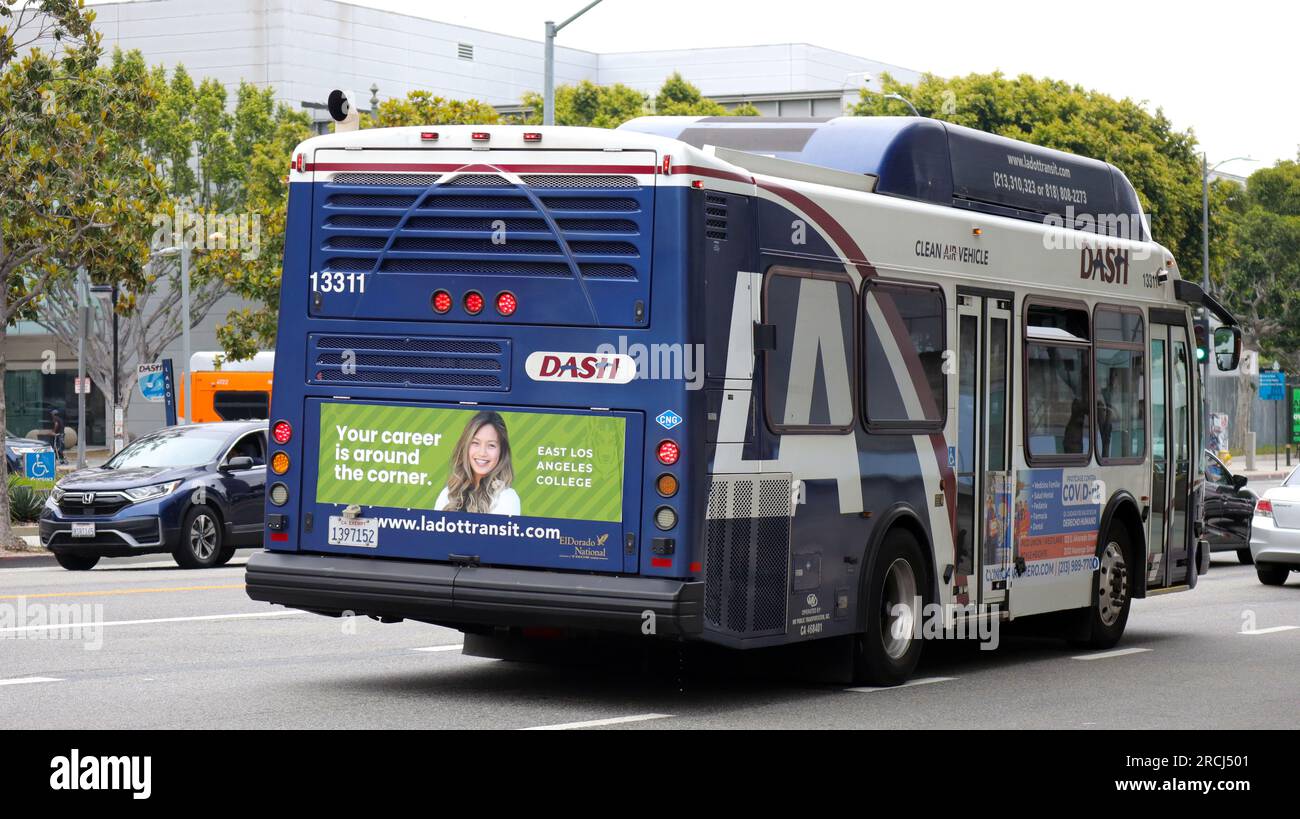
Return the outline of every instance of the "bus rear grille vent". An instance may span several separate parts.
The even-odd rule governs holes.
[[[762,476],[734,475],[713,475],[707,506],[705,612],[707,627],[736,636],[753,637],[785,634],[786,629],[790,547],[791,494],[792,476],[766,474]]]
[[[510,341],[502,339],[469,339],[445,337],[347,336],[312,334],[309,339],[309,382],[329,385],[358,384],[407,388],[471,389],[508,390]]]
[[[712,194],[705,194],[705,231],[707,238],[715,240],[727,240],[727,201],[724,197]]]

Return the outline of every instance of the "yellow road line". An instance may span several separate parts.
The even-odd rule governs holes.
[[[127,589],[122,589],[76,592],[61,592],[0,596],[0,600],[32,599],[41,598],[64,597],[102,596],[176,592],[211,590],[242,589],[246,585],[242,583],[236,584],[178,587]]]

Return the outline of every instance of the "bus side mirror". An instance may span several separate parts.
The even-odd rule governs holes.
[[[1213,336],[1213,351],[1218,370],[1225,372],[1235,370],[1240,361],[1242,346],[1242,338],[1240,329],[1233,326],[1222,326],[1215,329]]]

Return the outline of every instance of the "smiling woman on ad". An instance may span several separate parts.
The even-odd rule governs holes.
[[[504,515],[520,515],[521,503],[517,492],[511,487],[514,477],[506,425],[500,414],[490,411],[482,411],[475,414],[466,425],[453,452],[451,470],[447,484],[440,493],[435,504],[435,510]]]

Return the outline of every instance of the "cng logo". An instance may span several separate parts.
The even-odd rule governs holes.
[[[684,421],[678,414],[671,410],[666,410],[657,416],[655,420],[662,427],[666,430],[672,430]]]
[[[532,380],[589,383],[626,384],[636,377],[636,361],[628,355],[614,353],[606,354],[537,351],[529,355],[525,362],[526,373]]]

